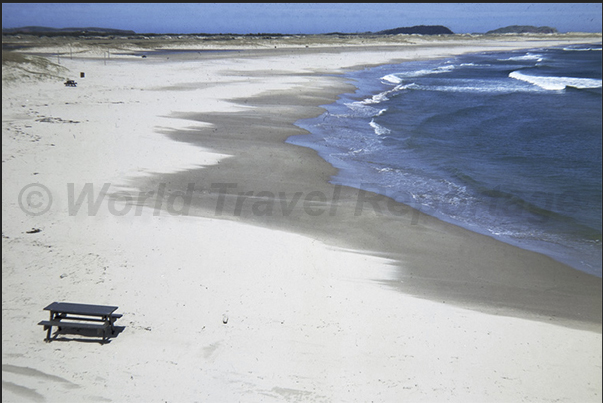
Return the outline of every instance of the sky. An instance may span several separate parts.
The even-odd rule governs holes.
[[[258,33],[313,34],[335,32],[353,33],[370,32],[415,25],[444,25],[456,33],[480,33],[510,25],[530,25],[555,27],[561,32],[602,32],[602,3],[596,3],[2,3],[2,28],[12,28],[26,26],[41,26],[58,28],[77,27],[95,27],[133,30],[138,33],[230,33],[239,34]]]

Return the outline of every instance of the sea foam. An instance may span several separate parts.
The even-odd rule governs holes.
[[[422,69],[395,73],[391,74],[381,77],[382,80],[395,84],[400,84],[406,78],[413,78],[436,74],[448,73],[454,70],[456,66],[449,64],[444,66],[440,66],[432,69]]]
[[[369,124],[373,129],[376,134],[381,136],[390,134],[392,132],[389,129],[374,122],[374,120],[371,120],[371,122]]]
[[[521,56],[517,56],[511,57],[504,59],[497,59],[500,61],[527,61],[534,60],[538,62],[542,61],[544,56],[540,54],[536,54],[528,53],[526,54]]]
[[[579,48],[575,48],[567,47],[562,49],[565,51],[600,51],[603,49],[600,47],[595,47]]]
[[[602,87],[602,80],[598,79],[585,78],[567,77],[532,76],[524,74],[519,71],[514,71],[509,74],[510,78],[527,82],[535,85],[546,90],[562,90],[568,87],[572,87],[580,89],[593,88],[598,88]]]

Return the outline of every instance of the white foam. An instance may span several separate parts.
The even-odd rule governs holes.
[[[374,130],[376,134],[381,136],[383,135],[387,135],[391,133],[391,130],[374,122],[374,120],[371,120],[371,121],[369,124]]]
[[[359,102],[345,103],[345,104],[353,113],[351,117],[372,117],[378,114],[382,113],[382,110],[370,106],[364,103],[364,101],[357,101]],[[345,116],[349,117],[348,115]]]
[[[546,90],[562,90],[568,87],[572,87],[581,89],[592,88],[598,88],[602,87],[602,80],[598,79],[567,77],[558,77],[532,76],[523,74],[519,71],[514,71],[509,74],[509,77],[518,80],[524,81],[530,83]]]
[[[421,69],[423,70],[418,70],[411,72],[397,73],[400,75],[404,77],[419,77],[432,74],[436,71],[433,69]]]
[[[418,90],[430,91],[449,92],[476,93],[502,93],[525,92],[534,92],[543,91],[540,88],[518,83],[517,81],[507,80],[508,81],[496,80],[462,80],[455,80],[455,84],[465,84],[463,85],[454,85],[414,86]]]
[[[391,91],[387,91],[375,95],[370,98],[364,99],[363,101],[359,101],[363,104],[367,105],[380,103],[388,100],[390,99],[386,95]]]
[[[588,48],[563,48],[564,51],[600,51],[603,49],[600,47],[596,48],[590,47]]]
[[[490,67],[491,65],[492,64],[488,64],[470,63],[464,63],[460,64],[460,67]]]
[[[409,84],[403,84],[405,85],[400,84],[396,85],[393,89],[388,90],[375,95],[369,98],[359,101],[359,103],[365,105],[369,105],[378,104],[389,100],[388,95],[405,89],[410,88],[415,85],[413,82]],[[385,110],[382,110],[378,113],[381,113]]]
[[[445,65],[447,66],[442,66],[431,69],[423,69],[405,72],[393,73],[380,78],[383,80],[395,84],[401,84],[404,78],[411,78],[420,77],[428,75],[446,73],[450,72],[455,69],[455,65]]]
[[[408,83],[410,84],[400,85],[394,88],[394,90],[398,91],[406,89],[415,89],[419,87],[416,83]]]
[[[524,61],[535,60],[539,62],[543,60],[543,55],[537,54],[527,53],[527,54],[520,56],[516,56],[505,59],[497,59],[500,61]]]
[[[402,78],[401,78],[394,74],[390,74],[380,78],[383,80],[394,84],[399,84],[403,82]]]
[[[438,67],[432,71],[435,73],[446,72],[453,70],[454,70],[455,66],[451,64],[448,65]]]

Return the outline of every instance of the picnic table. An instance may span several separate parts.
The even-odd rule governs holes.
[[[76,87],[78,83],[73,80],[68,80],[64,83],[66,85],[64,86],[69,86]]]
[[[43,309],[50,312],[50,320],[38,322],[38,325],[43,325],[47,333],[46,341],[50,343],[52,327],[57,327],[59,331],[63,328],[69,328],[91,330],[96,330],[96,335],[102,335],[102,343],[106,342],[108,335],[115,335],[115,329],[114,322],[123,315],[114,313],[119,308],[115,306],[93,305],[87,304],[58,302],[54,302]]]

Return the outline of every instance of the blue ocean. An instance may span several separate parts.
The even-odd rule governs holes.
[[[383,194],[443,220],[524,248],[540,252],[582,271],[601,277],[602,204],[602,73],[601,43],[505,52],[469,54],[443,59],[378,66],[345,75],[358,88],[354,94],[343,94],[336,103],[324,106],[327,112],[316,118],[298,121],[297,125],[307,130],[311,134],[291,137],[287,142],[312,148],[339,170],[331,183],[366,189]]]

